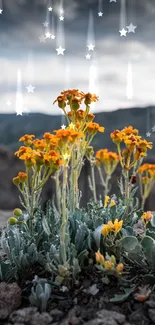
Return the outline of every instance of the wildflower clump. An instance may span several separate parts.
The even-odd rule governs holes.
[[[101,232],[103,236],[108,236],[110,232],[111,233],[114,233],[115,235],[120,231],[121,231],[123,224],[123,220],[118,221],[118,219],[114,219],[116,220],[114,222],[110,221],[108,221],[108,223],[103,225],[102,231]]]
[[[152,189],[154,184],[155,184],[155,164],[143,164],[143,165],[139,167],[137,172],[139,177],[140,183],[140,189],[142,200],[142,209],[144,209],[144,205],[146,200],[150,193]]]
[[[99,265],[100,263],[100,265],[104,271],[109,272],[110,270],[110,274],[114,274],[116,273],[117,275],[121,275],[123,271],[124,267],[123,263],[119,263],[119,264],[116,263],[116,259],[114,255],[109,256],[106,258],[101,254],[99,250],[95,253],[96,261]]]
[[[96,154],[95,159],[96,157],[96,165],[98,169],[102,184],[104,186],[105,190],[105,195],[107,195],[109,191],[109,189],[108,187],[110,179],[118,164],[120,159],[118,154],[114,152],[108,151],[108,149],[102,149],[96,152]],[[101,169],[101,166],[103,166],[106,176],[104,180]]]

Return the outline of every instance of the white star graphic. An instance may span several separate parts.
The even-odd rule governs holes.
[[[110,0],[110,4],[111,2],[115,2],[116,4],[116,0]]]
[[[57,53],[57,55],[61,55],[59,54],[64,55],[63,51],[64,53],[65,49],[64,49],[60,46],[58,46],[60,47],[56,49]]]
[[[100,11],[98,14],[99,17],[102,17],[103,15],[104,14]]]
[[[87,58],[85,59],[90,60],[91,56],[92,55],[88,54],[84,56]]]
[[[18,110],[20,111],[16,111],[16,116],[21,115],[22,117],[22,111]]]
[[[45,43],[45,41],[46,39],[44,35],[42,35],[39,37],[40,43]]]
[[[130,32],[135,33],[135,28],[136,30],[137,26],[134,26],[132,23],[128,26],[125,27],[128,29],[128,33],[132,33]]]
[[[56,36],[52,34],[51,37],[52,40],[54,40]]]
[[[11,101],[9,99],[6,103],[7,106],[11,106]]]
[[[155,126],[152,127],[152,132],[155,132]]]
[[[59,17],[60,21],[63,21],[65,19],[63,18],[65,17],[61,16]]]
[[[53,9],[54,8],[50,7],[47,9],[51,12]]]
[[[3,10],[1,8],[0,10],[0,14],[2,14]]]
[[[26,88],[28,91],[28,93],[33,93],[35,88],[35,86],[34,88],[31,84],[27,87]]]
[[[30,113],[30,110],[26,108],[25,108],[23,112],[26,116],[27,115]]]
[[[46,21],[43,23],[44,27],[48,27],[49,24],[50,23]]]
[[[63,124],[61,127],[61,129],[65,129],[67,127]]]
[[[94,46],[91,42],[91,44],[87,45],[89,51],[93,50],[91,51],[93,51],[95,46],[95,44]]]
[[[150,137],[151,135],[150,131],[149,133],[148,131],[146,134],[147,137]]]
[[[120,32],[120,36],[126,36],[127,32],[123,27],[123,29],[118,32]]]
[[[46,32],[48,33],[45,33],[46,38],[50,38],[51,37],[51,33],[50,32]]]

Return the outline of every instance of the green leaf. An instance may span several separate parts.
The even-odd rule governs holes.
[[[135,248],[138,244],[138,241],[136,237],[134,236],[127,236],[123,238],[119,241],[120,246],[126,250],[128,252],[129,252],[135,249]]]
[[[114,297],[110,299],[110,302],[114,302],[121,303],[123,302],[134,292],[135,288],[135,287],[133,288],[124,288],[124,292],[126,293],[122,294],[118,294],[117,296],[117,293]]]
[[[99,250],[100,247],[101,233],[103,227],[103,223],[102,225],[95,229],[94,233],[93,231],[93,236],[97,247]]]

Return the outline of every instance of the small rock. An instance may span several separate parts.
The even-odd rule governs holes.
[[[21,290],[17,284],[16,283],[8,284],[4,282],[0,283],[0,319],[6,319],[12,311],[19,307],[21,304]]]
[[[58,320],[62,318],[64,314],[63,311],[62,311],[58,309],[54,309],[50,311],[50,315],[55,319],[53,320]]]
[[[155,324],[155,310],[153,309],[149,309],[148,312],[148,314],[153,323]]]
[[[149,306],[148,307],[153,309],[154,307],[155,309],[155,301],[149,300],[145,302],[145,305]]]
[[[116,321],[118,322],[116,323],[123,324],[125,321],[125,316],[123,314],[113,311],[111,311],[103,309],[98,312],[96,314],[99,319],[106,319],[111,318]]]
[[[33,315],[31,321],[30,320],[30,325],[47,325],[51,323],[53,319],[50,315],[50,314],[45,312],[40,314],[38,311],[37,313]]]
[[[143,321],[144,322],[147,321],[147,320],[144,313],[144,306],[139,306],[141,307],[137,309],[129,316],[129,320],[132,324],[132,322],[136,324],[137,325],[141,325]]]
[[[13,323],[20,323],[31,322],[29,321],[33,318],[31,317],[39,310],[35,307],[29,307],[21,309],[20,309],[16,311],[15,311],[10,315],[9,320]]]

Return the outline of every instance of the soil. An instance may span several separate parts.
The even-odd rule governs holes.
[[[56,287],[53,287],[51,298],[49,301],[47,311],[46,313],[38,314],[38,310],[34,308],[33,315],[33,321],[29,320],[29,322],[21,321],[21,313],[24,313],[30,305],[27,298],[27,292],[29,285],[27,285],[24,290],[22,283],[22,303],[19,309],[11,313],[7,320],[0,320],[0,325],[39,325],[37,315],[41,318],[42,314],[42,325],[50,324],[53,325],[84,325],[82,324],[91,325],[151,325],[155,324],[155,294],[151,293],[148,299],[142,303],[135,300],[134,293],[125,301],[121,303],[113,303],[109,301],[116,294],[122,293],[120,290],[121,286],[114,277],[107,285],[101,281],[101,275],[94,269],[92,272],[79,277],[79,279],[74,282],[70,287],[69,291],[65,285],[61,290]],[[142,279],[137,276],[133,282],[132,285],[134,284],[137,288],[142,285]],[[34,315],[36,315],[36,323],[34,320]]]

